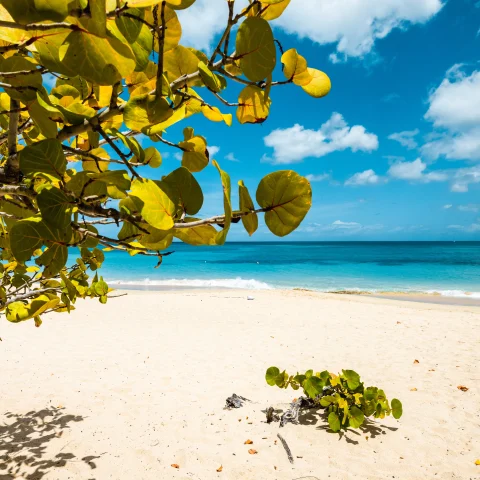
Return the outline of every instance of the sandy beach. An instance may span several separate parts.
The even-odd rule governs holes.
[[[0,478],[37,480],[94,479],[288,480],[299,479],[480,479],[479,419],[480,307],[445,305],[353,296],[341,296],[294,291],[197,291],[134,293],[110,300],[106,307],[94,301],[79,302],[71,315],[48,315],[39,329],[30,322],[16,325],[3,321],[0,333],[0,360],[2,364],[2,404],[0,434]],[[358,371],[366,384],[383,387],[389,397],[401,399],[405,413],[399,422],[390,417],[342,435],[330,433],[320,411],[303,415],[300,425],[266,424],[263,409],[271,405],[282,411],[297,393],[267,386],[264,379],[265,370],[272,365],[294,372],[311,368],[336,372],[346,367]],[[225,399],[234,392],[253,401],[240,409],[224,410]],[[290,464],[277,434],[284,436],[295,458]]]

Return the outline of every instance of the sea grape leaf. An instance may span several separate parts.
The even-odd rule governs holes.
[[[275,386],[277,377],[280,373],[280,370],[276,367],[271,367],[267,369],[265,379],[266,377],[266,382],[271,386]]]
[[[202,208],[204,197],[200,185],[188,169],[184,167],[180,167],[169,174],[168,176],[164,177],[160,183],[161,188],[165,191],[175,205],[177,205],[182,213],[184,212],[189,215],[195,215]]]
[[[240,210],[242,213],[249,212],[254,212],[255,208],[252,200],[248,190],[243,181],[238,181],[239,189]],[[256,213],[251,213],[241,218],[244,228],[251,237],[258,227],[258,217]]]
[[[50,297],[47,295],[39,295],[39,296],[26,305],[22,301],[14,302],[7,307],[6,312],[6,318],[11,322],[16,323],[39,316],[46,311],[55,307],[60,302],[60,298],[56,297]]]
[[[50,278],[58,274],[63,268],[66,265],[68,257],[68,248],[64,245],[57,244],[53,244],[47,248],[36,260],[37,265],[46,266],[42,274],[46,278]]]
[[[216,245],[216,238],[218,231],[211,225],[201,225],[189,228],[178,228],[174,229],[174,236],[183,242],[193,246],[210,245]],[[199,220],[198,218],[188,217],[184,219],[186,223],[191,223]]]
[[[23,24],[42,22],[48,20],[55,22],[61,22],[68,16],[71,2],[64,0],[3,0],[2,4],[11,15],[15,22]]]
[[[333,432],[338,432],[341,428],[340,424],[340,420],[338,416],[335,412],[330,412],[329,416],[328,417],[328,422],[330,427]]]
[[[66,169],[66,161],[61,144],[57,139],[47,139],[27,146],[19,152],[19,160],[21,172],[26,175],[42,173],[47,174],[56,178],[61,179],[65,173]]]
[[[165,98],[159,96],[145,94],[147,95],[135,96],[130,98],[124,108],[124,121],[126,126],[131,129],[137,131],[142,131],[143,128],[146,127],[163,122],[173,115],[174,111],[170,106],[168,102]]]
[[[209,105],[202,105],[201,110],[204,116],[211,121],[216,122],[225,122],[230,127],[232,123],[232,114],[223,114],[217,107],[213,107]]]
[[[195,136],[188,138],[178,144],[184,150],[182,160],[182,166],[185,167],[192,172],[198,172],[204,169],[208,165],[209,159],[207,156],[207,145],[205,139],[199,136]]]
[[[37,64],[31,59],[17,55],[15,55],[5,59],[1,62],[1,72],[34,71],[35,73],[24,75],[19,75],[12,77],[3,77],[0,72],[0,80],[15,87],[33,87],[38,89],[42,88],[42,75],[37,71]],[[18,90],[9,88],[5,88],[5,90],[9,96],[25,103],[36,99],[36,93],[35,89]]]
[[[181,77],[198,71],[198,64],[199,62],[197,56],[188,49],[180,45],[178,45],[164,54],[164,68],[167,73],[167,79],[171,82]],[[186,84],[190,86],[202,84],[201,83],[200,79],[196,79],[188,80]]]
[[[219,164],[214,160],[213,164],[217,169],[220,175],[223,191],[224,206],[225,220],[223,227],[221,231],[217,233],[216,240],[217,245],[222,245],[225,243],[229,229],[230,229],[232,217],[231,194],[231,187],[230,178],[228,174],[220,168]]]
[[[358,407],[354,406],[352,406],[349,410],[349,416],[348,414],[349,422],[350,426],[354,428],[358,428],[363,424],[365,419],[364,414]]]
[[[398,419],[402,417],[403,411],[402,403],[398,399],[394,398],[391,402],[392,412],[393,418]]]
[[[347,384],[350,390],[354,390],[359,387],[361,383],[360,378],[360,376],[355,371],[351,370],[343,370],[343,377],[347,380]]]
[[[243,124],[248,123],[263,123],[267,118],[269,114],[271,103],[270,98],[265,96],[265,92],[257,86],[246,86],[240,93],[238,100],[239,106],[236,113],[238,121]]]
[[[262,12],[261,16],[266,20],[270,21],[280,17],[288,6],[291,0],[268,1],[262,0]],[[263,7],[266,6],[266,8]]]
[[[59,49],[59,58],[63,66],[90,81],[100,85],[113,85],[133,72],[136,66],[136,59],[131,47],[112,36],[102,37],[97,36],[85,31],[73,31],[67,37]]]
[[[72,211],[74,206],[70,198],[60,189],[52,186],[47,186],[41,190],[37,197],[37,204],[40,210],[44,222],[54,227],[63,228],[67,227],[70,224]]]
[[[292,49],[294,48],[288,50],[282,55],[281,60],[284,65],[284,69],[283,72],[286,78],[293,81],[293,83],[300,86],[309,84],[313,79],[312,75],[309,73],[307,64],[306,60],[303,56],[299,55],[296,49]]]
[[[307,179],[290,170],[284,170],[272,173],[264,177],[259,184],[256,195],[257,203],[264,209],[266,209],[265,220],[267,226],[271,232],[278,236],[282,237],[290,233],[296,229],[310,209],[312,194],[310,184]]]
[[[219,79],[208,67],[202,60],[198,64],[198,69],[202,80],[206,87],[215,92],[219,92],[221,89],[221,84]]]
[[[248,17],[239,27],[236,38],[236,58],[239,58],[240,67],[247,78],[253,82],[258,82],[264,79],[272,73],[275,67],[276,61],[276,51],[272,29],[267,21],[259,17]]]
[[[303,388],[310,398],[315,399],[315,397],[321,393],[323,388],[322,382],[319,378],[315,376],[311,376],[305,380],[303,384]]]
[[[161,188],[153,181],[149,179],[140,179],[136,178],[132,183],[131,190],[129,198],[133,200],[135,206],[142,215],[145,221],[152,226],[161,230],[168,230],[172,228],[174,224],[173,218],[175,211],[175,205]]]
[[[331,89],[331,82],[328,76],[323,72],[319,70],[308,67],[307,70],[310,75],[311,75],[312,79],[308,84],[302,85],[303,90],[311,96],[315,98],[320,98],[327,95]]]

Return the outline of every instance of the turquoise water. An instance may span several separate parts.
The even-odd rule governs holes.
[[[162,266],[155,270],[156,258],[140,256],[132,257],[121,252],[107,253],[102,275],[113,284],[162,288],[195,287],[277,288],[305,288],[323,291],[346,290],[439,292],[445,295],[461,296],[470,291],[480,298],[480,242],[270,242],[260,243],[246,242],[242,243],[229,243],[222,247],[193,247],[178,243],[170,247],[176,253],[165,258]]]

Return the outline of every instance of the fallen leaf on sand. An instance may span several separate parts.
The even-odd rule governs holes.
[[[415,364],[419,364],[420,363],[419,360],[415,359],[413,363]]]
[[[178,469],[181,467],[177,464],[171,464],[171,467]]]
[[[410,391],[417,391],[417,388],[411,388]]]
[[[457,386],[457,390],[458,389],[462,391],[465,392],[469,390],[468,387],[462,385],[458,385],[460,386]]]
[[[220,466],[219,469],[218,467],[216,471],[218,472],[222,472],[223,468],[223,466]]]
[[[478,465],[476,466],[480,465],[480,459],[478,459],[475,461],[475,465]]]
[[[243,443],[246,444],[253,444],[253,441],[249,439],[248,439]]]
[[[258,452],[254,449],[249,449],[248,452],[249,454],[254,455],[252,454],[257,454]]]
[[[399,321],[396,322],[397,325],[402,323]]]

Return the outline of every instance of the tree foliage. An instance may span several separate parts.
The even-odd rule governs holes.
[[[195,115],[231,126],[233,119],[229,109],[235,109],[238,123],[264,123],[271,109],[270,89],[285,84],[297,85],[315,98],[328,94],[331,82],[324,73],[307,66],[307,61],[293,49],[285,51],[276,41],[270,22],[281,15],[291,0],[251,0],[245,9],[237,9],[234,0],[225,1],[225,29],[211,55],[180,44],[183,30],[176,11],[190,7],[196,0],[12,0],[0,0],[0,276],[0,309],[12,323],[32,319],[40,326],[42,313],[70,311],[77,298],[94,297],[105,303],[110,289],[98,272],[105,259],[105,252],[115,250],[156,257],[160,264],[174,238],[192,245],[223,245],[232,224],[241,221],[250,236],[258,229],[258,213],[264,213],[266,225],[275,235],[284,236],[296,229],[311,207],[310,183],[291,170],[275,172],[262,179],[256,191],[256,206],[243,180],[239,182],[240,206],[232,206],[230,177],[209,155],[207,138],[185,125],[183,139],[171,138],[170,127]],[[208,167],[211,162],[218,171],[223,193],[223,210],[218,216],[202,218],[203,193],[194,174]],[[164,147],[181,153],[182,166],[163,176],[154,171],[161,166]],[[231,83],[239,83],[242,89],[234,102],[226,100]],[[103,224],[116,224],[119,235],[105,236]],[[144,149],[138,135],[147,136],[153,144]],[[274,74],[284,76],[274,82]],[[76,261],[67,262],[72,253]]]
[[[332,431],[337,432],[348,427],[359,428],[364,424],[366,417],[372,417],[382,419],[391,414],[395,419],[399,419],[403,414],[401,400],[395,399],[389,402],[384,391],[376,387],[365,387],[358,374],[352,370],[343,370],[341,374],[337,375],[324,371],[315,373],[310,369],[303,374],[289,375],[285,371],[281,372],[277,367],[270,367],[266,372],[266,380],[269,385],[284,388],[291,387],[295,390],[302,389],[307,397],[313,400],[320,407],[325,408],[328,418],[328,422]]]

